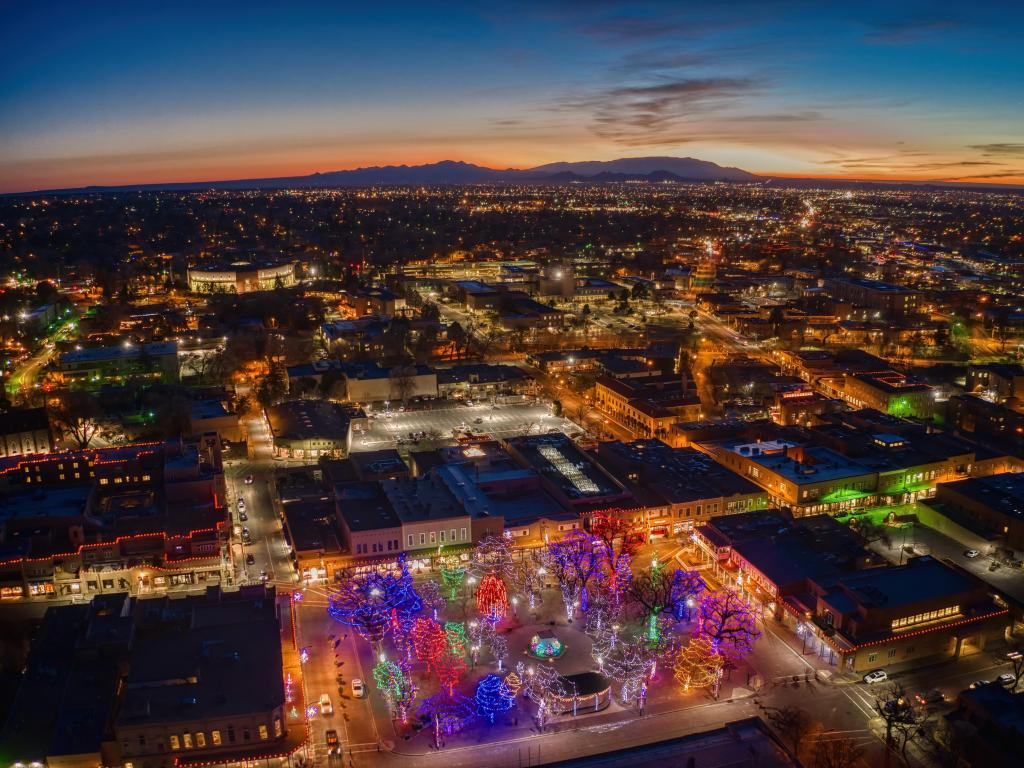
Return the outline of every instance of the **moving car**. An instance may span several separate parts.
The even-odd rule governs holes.
[[[250,474],[246,476],[245,480],[245,484],[253,484],[254,480],[254,475]]]
[[[261,569],[260,574],[261,581],[265,582],[269,580],[269,576],[266,570],[265,569]]]
[[[328,717],[333,715],[333,708],[330,697],[327,693],[323,693],[320,698],[319,703],[320,709],[323,716]]]
[[[244,511],[240,512],[239,517],[240,521],[245,522],[248,520],[247,514]]]
[[[942,703],[945,699],[944,694],[936,689],[925,693],[917,693],[914,697],[918,704],[922,706]]]
[[[971,559],[977,558],[980,554],[979,550],[973,549],[968,549],[964,551],[963,555],[968,558]]]
[[[886,681],[888,678],[887,673],[883,670],[873,670],[864,675],[863,679],[865,683],[871,684]]]
[[[354,678],[351,682],[352,695],[356,698],[363,698],[365,695],[365,687],[362,680],[358,678]]]
[[[253,554],[249,553],[246,557],[246,564],[250,565],[254,565],[255,563],[255,558]]]
[[[333,729],[328,729],[325,733],[325,738],[328,755],[332,756],[341,754],[341,747],[337,731]]]
[[[242,532],[242,536],[243,542],[248,543],[251,541],[251,532],[247,527],[243,527]]]

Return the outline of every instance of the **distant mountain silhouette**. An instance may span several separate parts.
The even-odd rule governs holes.
[[[767,187],[837,189],[946,189],[951,188],[986,189],[1016,193],[1022,188],[1016,185],[930,181],[867,181],[852,179],[775,178],[753,174],[738,168],[720,166],[712,162],[686,157],[640,157],[603,161],[558,162],[527,169],[493,169],[460,161],[446,160],[430,164],[377,166],[310,174],[303,176],[175,183],[143,184],[40,190],[30,194],[94,192],[281,189],[388,186],[426,186],[523,183],[532,184],[605,183],[631,181],[658,182],[713,182],[758,183]]]
[[[755,181],[760,178],[741,169],[721,167],[711,162],[689,158],[650,157],[573,163],[556,163],[529,169],[494,169],[459,161],[446,160],[434,163],[414,166],[404,165],[378,166],[318,173],[302,176],[174,183],[97,186],[60,190],[45,190],[50,192],[220,189],[261,189],[376,186],[383,185],[458,185],[471,184],[603,182],[632,180],[668,181]]]

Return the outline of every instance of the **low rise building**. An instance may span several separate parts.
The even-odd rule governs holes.
[[[346,389],[346,397],[349,402],[363,404],[396,403],[422,397],[433,398],[438,397],[438,380],[436,372],[427,366],[423,365],[397,366],[392,368],[385,368],[373,363],[345,363],[342,368]]]
[[[984,477],[972,478],[938,484],[935,498],[936,504],[964,516],[998,540],[1004,548],[1016,552],[1024,552],[1024,472],[1014,472]]]
[[[306,399],[283,402],[265,409],[273,438],[273,448],[275,455],[290,458],[317,458],[321,456],[342,457],[347,455],[350,449],[353,424],[365,418],[362,412],[357,409],[348,408],[327,400]]]
[[[195,293],[243,293],[272,290],[291,287],[297,284],[296,262],[284,262],[274,259],[240,260],[231,261],[215,260],[189,266],[187,274],[189,290]]]
[[[844,376],[842,388],[834,393],[855,408],[869,408],[903,418],[912,418],[931,421],[934,416],[936,408],[935,390],[929,385],[912,381],[902,374],[890,371],[876,373],[848,374]],[[826,394],[833,394],[826,390]]]
[[[454,399],[486,399],[521,394],[531,388],[533,381],[523,369],[513,365],[479,363],[459,365],[436,369],[438,397]]]
[[[223,441],[234,443],[241,441],[242,437],[237,413],[231,412],[223,400],[217,399],[211,399],[194,402],[191,407],[189,417],[189,436],[196,437],[212,432],[218,434]]]
[[[702,418],[700,398],[691,390],[685,377],[670,375],[625,379],[602,376],[596,381],[594,399],[597,407],[618,423],[642,437],[669,438],[676,423],[695,421]]]
[[[1020,401],[1024,399],[1024,366],[1017,364],[1009,364],[991,363],[989,364],[973,364],[968,366],[966,377],[966,391],[972,393],[979,393],[997,403],[1004,403],[1010,400]]]
[[[0,414],[0,458],[24,456],[50,452],[53,447],[53,436],[46,409],[42,408],[11,410]]]
[[[55,376],[56,381],[64,386],[97,389],[106,384],[121,384],[132,381],[172,383],[178,381],[180,373],[177,342],[155,342],[140,344],[127,341],[117,346],[84,348],[63,353],[59,356]]]

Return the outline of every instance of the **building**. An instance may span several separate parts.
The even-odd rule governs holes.
[[[978,393],[992,401],[1002,404],[1012,399],[1017,401],[1024,400],[1024,366],[1017,364],[1003,364],[993,363],[984,365],[974,364],[968,366],[966,378],[966,391],[970,393]]]
[[[533,381],[523,369],[513,365],[477,363],[471,363],[436,369],[437,395],[442,398],[469,400],[483,400],[518,395],[530,389]]]
[[[980,438],[999,438],[1014,446],[1018,455],[1024,456],[1024,413],[973,394],[951,396],[947,403],[947,420],[949,425],[961,431],[974,434]]]
[[[690,390],[686,378],[678,375],[669,374],[639,378],[614,378],[610,376],[601,376],[595,383],[594,401],[598,409],[623,426],[642,437],[667,438],[671,435],[675,423],[695,421],[703,418],[699,397]]]
[[[153,342],[141,344],[126,341],[118,346],[86,348],[63,353],[59,356],[55,377],[58,382],[66,386],[97,389],[106,384],[122,384],[129,381],[140,381],[148,383],[170,383],[178,381],[180,373],[177,342]]]
[[[924,295],[919,291],[880,281],[861,278],[829,278],[825,284],[825,288],[835,301],[870,310],[880,319],[894,319],[920,313]]]
[[[522,293],[511,291],[501,294],[498,306],[498,314],[499,322],[504,328],[512,330],[519,329],[542,328],[548,327],[561,328],[563,324],[565,316],[564,312],[541,303]]]
[[[380,287],[368,287],[356,289],[348,294],[347,302],[358,317],[373,315],[383,317],[393,317],[404,312],[406,305],[405,298],[387,289]]]
[[[345,407],[331,401],[315,399],[304,399],[287,401],[268,407],[265,411],[273,439],[273,448],[275,455],[287,458],[317,458],[323,456],[346,457],[350,449],[353,424],[365,419],[364,414],[357,409]]]
[[[948,727],[952,733],[953,755],[964,764],[973,768],[1013,768],[1020,764],[1020,745],[1024,735],[1024,694],[1012,693],[998,681],[963,690],[956,698],[955,709],[944,716]]]
[[[243,293],[272,290],[291,287],[297,284],[296,262],[282,262],[270,259],[259,260],[214,261],[190,266],[187,273],[189,290],[196,293]]]
[[[834,394],[855,408],[868,408],[903,418],[912,418],[932,421],[936,408],[935,390],[929,385],[912,381],[902,374],[891,371],[874,373],[848,374],[844,376],[842,389]]]
[[[936,489],[935,502],[943,511],[947,510],[966,518],[975,526],[979,527],[993,539],[999,541],[1004,549],[1020,552],[1024,550],[1024,472],[1013,472],[985,477],[969,478],[953,482],[940,483]]]
[[[432,369],[424,365],[397,366],[392,368],[385,368],[373,363],[351,363],[343,363],[342,370],[345,383],[347,400],[352,403],[369,404],[400,402],[422,397],[433,398],[438,397],[438,382],[437,373]]]
[[[920,665],[982,652],[992,643],[1002,640],[1011,622],[1005,602],[991,594],[986,584],[967,573],[928,556],[911,559],[906,565],[875,569],[840,577],[834,581],[812,582],[807,600],[793,599],[795,610],[811,619],[809,628],[832,652],[829,657],[841,670],[860,673],[892,665]]]
[[[770,496],[762,488],[716,462],[710,457],[691,448],[673,448],[656,438],[625,443],[617,441],[600,443],[595,452],[599,464],[632,494],[636,500],[637,506],[622,510],[620,514],[633,516],[634,523],[643,527],[648,536],[680,535],[712,518],[766,508]]]
[[[100,449],[43,454],[23,459],[0,459],[0,601],[34,598],[68,598],[125,592],[138,596],[219,584],[229,568],[227,513],[219,443],[214,435],[195,444],[151,443]]]
[[[212,399],[198,401],[192,404],[189,416],[189,436],[198,437],[204,434],[213,432],[218,434],[223,441],[233,443],[240,442],[242,437],[237,413],[230,411],[224,401],[219,399]]]
[[[42,408],[11,410],[0,414],[0,458],[23,456],[50,452],[53,448],[53,437],[46,409]]]

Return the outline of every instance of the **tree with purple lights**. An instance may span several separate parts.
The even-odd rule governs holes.
[[[689,619],[692,613],[692,609],[707,587],[698,572],[692,571],[676,570],[673,579],[671,598],[671,603],[674,617],[678,621],[685,617]]]
[[[614,567],[610,569],[606,577],[606,580],[609,590],[614,597],[616,605],[620,604],[624,595],[628,592],[633,576],[631,562],[631,556],[627,553],[621,553],[616,558],[614,562]]]
[[[328,598],[328,613],[335,620],[352,627],[361,637],[377,644],[395,625],[397,616],[409,616],[419,611],[422,605],[419,596],[413,587],[411,575],[406,568],[403,559],[400,573],[386,572],[371,572],[350,577],[342,581],[338,590]]]
[[[761,631],[757,627],[756,617],[750,603],[734,590],[724,589],[719,591],[707,593],[701,600],[699,608],[699,633],[711,640],[715,652],[720,654],[727,660],[738,661],[751,652],[754,644],[761,636]]]
[[[505,536],[487,535],[478,542],[473,551],[471,557],[472,566],[475,573],[486,574],[497,574],[503,576],[509,575],[514,563],[511,540]]]
[[[433,618],[437,620],[439,611],[445,607],[447,601],[444,596],[441,586],[435,581],[427,581],[417,586],[417,591],[424,606],[427,610],[431,612]]]
[[[602,571],[604,565],[603,550],[599,541],[593,536],[579,529],[575,529],[559,541],[552,541],[548,546],[549,560],[561,586],[568,620],[573,621],[577,599],[582,610],[587,611],[589,602],[588,587],[591,580]]]
[[[506,712],[514,706],[514,695],[510,690],[503,677],[494,674],[490,674],[480,679],[477,685],[475,697],[478,714],[486,718],[493,725],[497,716]]]

